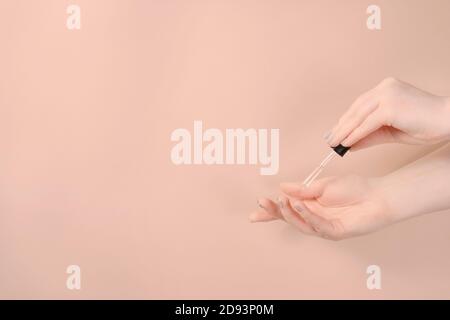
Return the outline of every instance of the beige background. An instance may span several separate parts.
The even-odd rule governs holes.
[[[0,7],[0,298],[265,298],[269,299],[338,298],[450,298],[450,212],[426,216],[399,224],[372,235],[340,242],[308,238],[280,222],[256,225],[248,223],[247,214],[256,207],[256,197],[263,195],[276,196],[279,182],[302,179],[329,151],[320,137],[357,96],[387,76],[395,76],[438,94],[450,94],[450,4],[449,0],[325,1],[234,0],[213,1],[157,0],[153,1],[85,0],[3,0]],[[170,133],[177,128],[192,128],[193,120],[202,120],[206,128],[281,128],[280,173],[275,176],[260,176],[257,166],[174,166],[170,160]],[[384,146],[352,154],[328,167],[326,174],[382,175],[422,155],[431,148],[400,146]],[[65,268],[72,263],[82,267],[82,291],[67,291]],[[372,263],[382,267],[382,291],[367,291],[365,268]],[[73,2],[82,8],[82,31],[66,30],[66,7]],[[366,30],[367,5],[378,4],[382,7],[382,31]]]

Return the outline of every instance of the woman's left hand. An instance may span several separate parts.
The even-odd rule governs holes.
[[[263,198],[258,201],[260,208],[249,217],[252,222],[260,222],[282,219],[305,234],[319,236],[327,239],[338,240],[365,234],[374,231],[394,222],[393,216],[388,207],[382,195],[380,179],[369,179],[353,175],[352,176],[328,178],[317,180],[308,187],[304,187],[299,183],[283,183],[281,188],[285,195],[280,196],[277,203],[267,198]]]

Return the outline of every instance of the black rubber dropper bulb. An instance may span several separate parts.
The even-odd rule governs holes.
[[[332,148],[339,156],[343,157],[350,149],[350,147],[344,147],[344,146],[340,144],[337,146]]]

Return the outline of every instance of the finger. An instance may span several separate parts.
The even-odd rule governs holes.
[[[281,183],[280,186],[282,192],[291,197],[302,199],[312,199],[320,197],[322,195],[326,185],[331,181],[329,180],[335,179],[332,177],[326,177],[328,178],[323,178],[315,181],[308,186],[306,186],[300,183]]]
[[[281,212],[286,222],[287,222],[302,232],[309,235],[313,235],[316,233],[315,232],[312,227],[307,224],[291,206],[290,202],[287,197],[281,196],[280,196],[278,201],[280,209]]]
[[[267,222],[275,220],[279,220],[279,218],[273,215],[262,209],[260,209],[253,212],[249,215],[249,221],[252,222]]]
[[[351,146],[372,133],[384,126],[384,122],[385,120],[383,112],[374,112],[366,118],[364,122],[352,131],[348,137],[343,141],[342,140],[342,145],[347,146]]]
[[[371,115],[378,107],[378,102],[375,98],[371,100],[366,102],[365,105],[360,106],[359,109],[346,119],[341,122],[341,123],[332,134],[334,136],[330,139],[329,144],[330,146],[334,147],[342,143],[342,142],[348,135],[365,121],[367,117]]]
[[[328,143],[331,142],[332,139],[334,135],[337,131],[341,124],[345,123],[354,115],[356,111],[370,99],[371,99],[374,94],[374,92],[376,88],[373,88],[365,93],[358,97],[347,110],[340,118],[338,122],[332,129],[333,130],[328,131],[323,137]]]
[[[374,87],[361,95],[354,101],[350,107],[344,114],[341,118],[341,120],[344,120],[350,118],[359,112],[363,106],[373,99],[376,94],[378,90],[378,87]]]
[[[280,219],[284,220],[283,215],[282,215],[280,210],[278,204],[271,200],[267,198],[261,198],[259,199],[258,200],[258,206],[269,214],[278,219]]]
[[[306,223],[308,223],[318,235],[324,238],[336,240],[341,238],[342,233],[340,229],[334,221],[335,220],[326,219],[309,210],[303,202],[296,200],[293,205],[294,209],[299,213]]]
[[[395,141],[394,137],[391,131],[392,128],[388,127],[382,127],[368,135],[352,145],[351,151],[355,151],[367,148],[372,146],[386,143],[390,143]]]

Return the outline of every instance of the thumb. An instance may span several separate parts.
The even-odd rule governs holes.
[[[351,151],[355,151],[381,144],[393,142],[394,138],[389,127],[382,127],[368,135],[357,142],[351,147]]]
[[[392,127],[384,126],[373,132],[364,138],[355,143],[352,147],[350,151],[355,151],[367,148],[376,145],[395,142],[407,144],[423,144],[423,141],[412,137],[398,129]]]
[[[326,185],[332,178],[324,178],[314,181],[310,186],[306,186],[299,182],[295,183],[281,183],[280,186],[282,192],[291,197],[302,199],[312,199],[317,198],[321,196]]]

